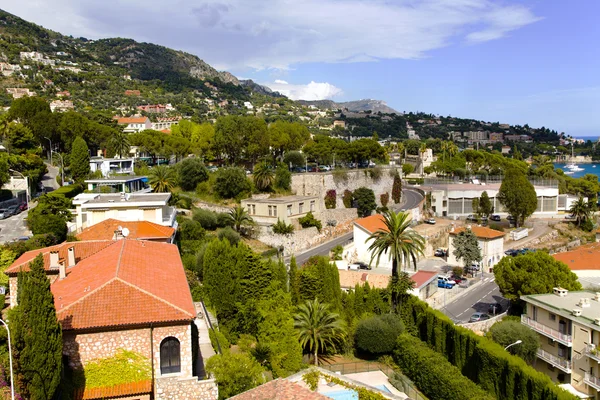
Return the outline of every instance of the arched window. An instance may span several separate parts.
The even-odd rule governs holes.
[[[161,374],[177,373],[181,371],[180,354],[180,343],[178,339],[174,337],[168,337],[163,340],[160,346],[160,364]]]

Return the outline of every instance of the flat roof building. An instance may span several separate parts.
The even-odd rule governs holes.
[[[273,198],[257,199],[245,199],[241,201],[241,205],[256,222],[267,225],[273,225],[279,219],[289,225],[292,221],[306,216],[310,212],[315,213],[321,211],[319,198],[316,196],[301,196],[293,195]]]

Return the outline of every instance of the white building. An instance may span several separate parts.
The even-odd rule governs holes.
[[[167,205],[172,194],[166,193],[102,194],[91,193],[83,193],[76,196],[72,201],[76,208],[75,217],[75,224],[71,227],[71,231],[79,232],[88,227],[108,219],[116,219],[122,221],[148,221],[164,226],[177,227],[176,216],[176,209]]]
[[[123,132],[129,133],[140,132],[144,130],[152,129],[152,123],[148,117],[127,117],[123,118],[118,118],[118,125],[125,125]]]
[[[108,177],[112,174],[134,174],[134,158],[124,158],[122,159],[114,158],[92,157],[90,160],[90,171],[93,173],[100,170],[104,177]]]
[[[70,110],[73,110],[74,108],[73,102],[70,100],[55,100],[50,103],[50,108],[52,112],[62,112]]]
[[[480,263],[485,272],[492,273],[493,271],[493,267],[505,256],[503,246],[505,233],[503,232],[480,226],[471,226],[470,228],[477,238],[479,248],[481,249],[482,259]],[[455,239],[459,233],[464,232],[466,228],[461,227],[450,232],[447,263],[451,265],[463,265],[462,260],[457,260],[453,253],[456,248]]]
[[[112,193],[135,193],[139,192],[143,193],[147,193],[151,191],[151,189],[148,184],[148,179],[144,176],[124,176],[106,177],[98,179],[90,179],[84,181],[87,186],[87,190],[90,191]]]
[[[457,183],[450,184],[437,184],[429,185],[431,189],[431,203],[432,209],[437,216],[466,216],[474,213],[472,206],[472,202],[473,198],[479,198],[485,190],[488,195],[494,208],[494,214],[507,215],[505,208],[500,203],[497,197],[501,183],[480,184],[468,183],[463,184]],[[558,201],[559,191],[558,186],[554,187],[534,186],[537,195],[538,205],[534,215],[553,215],[558,213]]]

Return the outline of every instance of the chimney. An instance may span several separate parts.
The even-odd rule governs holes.
[[[59,280],[63,280],[66,276],[66,267],[64,262],[60,262],[59,265]]]
[[[59,252],[57,251],[51,251],[50,254],[50,263],[49,267],[52,268],[58,268],[59,266]]]
[[[68,258],[67,256],[68,263],[68,267],[72,267],[75,266],[76,262],[75,259],[74,246],[73,246],[69,248],[68,249]]]

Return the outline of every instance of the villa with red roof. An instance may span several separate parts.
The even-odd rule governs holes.
[[[353,261],[361,261],[369,264],[371,260],[371,253],[368,249],[372,242],[373,241],[368,241],[369,236],[379,230],[387,230],[384,222],[384,218],[380,213],[355,220],[353,230],[355,251]],[[386,268],[391,270],[392,266],[391,258],[388,256],[382,256],[379,261],[378,268]],[[374,269],[376,266],[376,260],[374,260],[372,266]]]
[[[83,230],[76,235],[77,239],[84,241],[95,240],[115,240],[125,238],[132,240],[143,240],[170,243],[173,243],[176,231],[174,228],[157,224],[149,221],[122,221],[110,218],[89,227]]]
[[[485,272],[491,273],[493,272],[493,268],[504,256],[504,241],[505,233],[487,227],[474,225],[469,227],[478,239],[478,244],[482,254],[482,259],[481,264]],[[461,227],[451,231],[449,234],[449,240],[448,257],[447,261],[450,265],[463,266],[462,260],[457,260],[453,253],[455,249],[454,240],[459,233],[465,231],[466,227]]]
[[[196,376],[194,355],[199,355],[198,337],[194,335],[196,313],[177,246],[172,244],[141,240],[122,239],[69,242],[24,253],[5,271],[9,278],[11,307],[16,304],[18,271],[28,271],[30,262],[39,254],[43,255],[44,267],[50,280],[58,319],[63,329],[63,354],[70,367],[81,369],[89,362],[114,356],[121,349],[134,351],[146,357],[153,370],[152,384],[132,383],[120,392],[96,390],[102,398],[121,398],[125,395],[132,399],[217,399],[218,391],[214,380],[201,380]],[[130,392],[137,387],[138,393]]]

